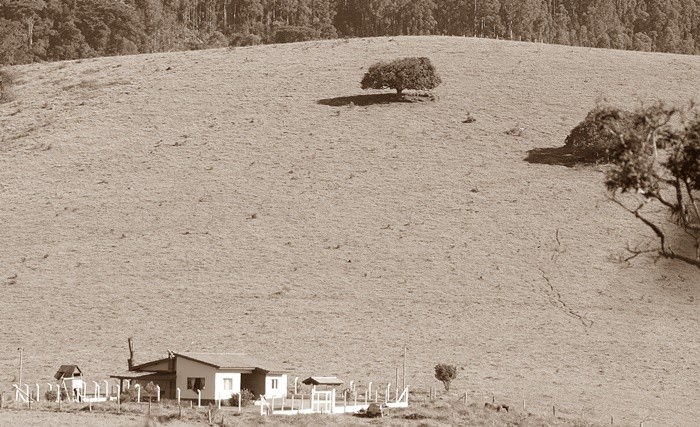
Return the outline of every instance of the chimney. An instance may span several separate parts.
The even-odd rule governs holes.
[[[167,349],[169,361],[168,359],[168,370],[170,371],[174,371],[175,369],[175,354],[169,349]]]
[[[128,360],[128,370],[131,371],[133,367],[134,363],[134,351],[133,340],[130,336],[128,339],[128,343],[130,356]]]

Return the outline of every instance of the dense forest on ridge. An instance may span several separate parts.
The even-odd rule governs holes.
[[[435,34],[497,38],[581,46],[694,54],[700,53],[700,0],[0,0],[0,65],[102,56],[204,48],[234,45],[299,41],[321,38]]]

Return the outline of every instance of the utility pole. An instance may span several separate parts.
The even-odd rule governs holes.
[[[406,363],[407,347],[408,346],[404,345],[403,368],[402,388],[405,389],[406,387]]]
[[[23,349],[22,347],[18,348],[18,349],[20,353],[19,370],[19,385],[20,389],[22,388],[23,366]]]

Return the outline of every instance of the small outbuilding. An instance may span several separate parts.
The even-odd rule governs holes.
[[[79,399],[84,386],[84,382],[81,369],[76,365],[61,365],[56,373],[54,377],[73,397],[75,399]]]
[[[344,381],[336,377],[328,376],[312,376],[302,381],[302,383],[306,385],[319,386],[330,386],[335,387],[344,385]]]

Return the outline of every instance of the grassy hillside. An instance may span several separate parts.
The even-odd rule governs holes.
[[[546,414],[554,403],[562,414],[632,425],[689,425],[700,418],[699,333],[700,273],[680,263],[639,258],[627,266],[614,261],[627,245],[652,240],[647,229],[605,198],[601,170],[524,163],[528,149],[561,146],[567,134],[601,98],[629,108],[656,98],[679,104],[699,95],[700,58],[462,38],[404,37],[335,41],[110,58],[17,67],[16,101],[0,104],[0,292],[0,384],[6,390],[18,373],[18,346],[26,349],[25,378],[43,382],[63,363],[77,363],[88,376],[101,378],[126,368],[126,337],[134,335],[137,351],[247,351],[286,365],[294,375],[336,374],[348,380],[390,383],[408,345],[407,382],[420,390],[436,384],[431,369],[438,362],[458,364],[461,369],[452,389],[478,400],[494,396]],[[327,106],[317,101],[362,94],[358,82],[370,63],[402,56],[429,56],[443,78],[436,102]],[[525,128],[520,138],[503,133],[515,127]],[[469,112],[477,122],[462,123]]]

